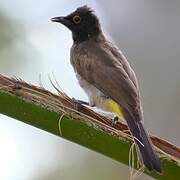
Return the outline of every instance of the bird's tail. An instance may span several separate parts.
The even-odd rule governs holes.
[[[162,172],[162,169],[160,161],[157,156],[153,147],[153,145],[141,121],[136,121],[138,120],[133,119],[133,117],[128,111],[124,111],[124,116],[127,122],[127,123],[132,135],[133,135],[136,146],[136,151],[139,158],[148,170],[153,171],[151,170],[155,170],[160,173]]]

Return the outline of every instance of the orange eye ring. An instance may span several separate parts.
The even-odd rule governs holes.
[[[73,22],[76,24],[79,24],[81,21],[81,17],[79,15],[75,15],[73,18]]]

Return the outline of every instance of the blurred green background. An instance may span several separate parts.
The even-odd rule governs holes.
[[[131,0],[104,0],[100,1],[92,0],[85,1],[79,0],[75,1],[67,0],[44,0],[0,0],[0,73],[10,76],[14,76],[19,77],[28,82],[38,85],[40,75],[43,85],[49,90],[54,91],[49,82],[48,75],[54,73],[63,90],[73,97],[86,100],[88,99],[78,85],[75,75],[69,62],[69,49],[72,44],[71,33],[64,27],[58,24],[54,24],[49,21],[50,18],[59,15],[65,15],[76,9],[79,6],[86,4],[92,7],[100,18],[103,29],[107,36],[118,45],[131,63],[136,72],[140,85],[143,102],[145,117],[145,124],[150,132],[175,144],[180,146],[180,136],[179,131],[180,123],[179,119],[180,115],[180,60],[179,56],[180,48],[180,23],[179,19],[180,15],[180,0],[174,0],[170,1],[166,0],[155,1],[151,0],[144,1],[140,0],[129,1]],[[40,130],[4,116],[0,114],[0,179],[5,180],[57,180],[61,179],[66,180],[111,180],[128,179],[129,172],[127,167],[111,159],[104,156]],[[137,179],[146,180],[153,179],[144,175]]]

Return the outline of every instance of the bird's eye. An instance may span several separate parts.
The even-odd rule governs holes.
[[[76,24],[79,24],[81,21],[81,17],[79,15],[75,15],[73,18],[73,22]]]

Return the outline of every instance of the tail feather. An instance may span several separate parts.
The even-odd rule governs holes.
[[[140,160],[141,160],[148,170],[153,171],[151,170],[156,170],[156,171],[161,173],[162,171],[160,160],[158,158],[153,147],[153,145],[143,125],[141,121],[139,121],[135,120],[131,114],[127,111],[125,109],[124,114],[124,116],[127,122],[127,123],[132,135],[133,135],[136,146],[137,152],[138,155]]]

